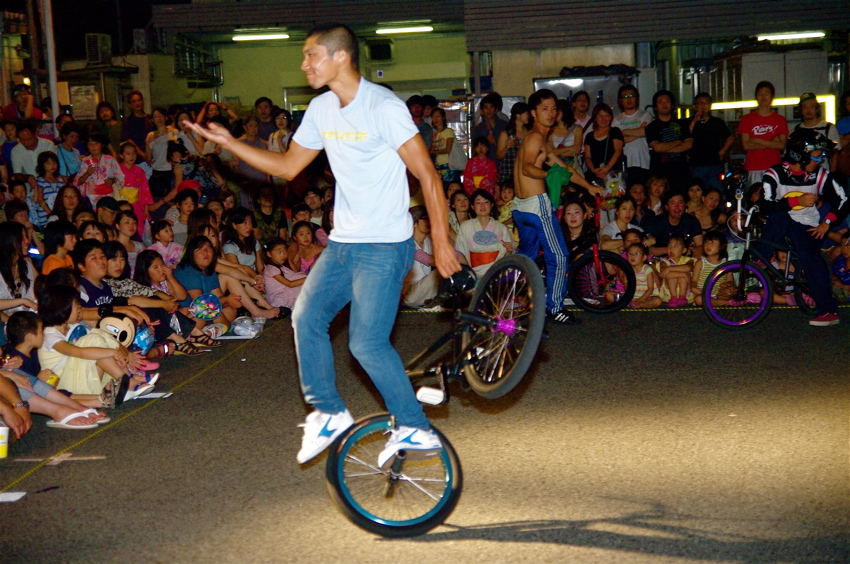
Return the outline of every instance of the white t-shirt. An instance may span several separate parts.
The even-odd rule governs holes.
[[[41,138],[37,138],[37,143],[36,148],[32,151],[26,148],[20,143],[13,148],[11,152],[12,167],[15,174],[24,174],[34,176],[36,175],[36,170],[38,157],[41,153],[49,151],[55,151],[55,146],[51,141]]]
[[[637,167],[649,169],[650,163],[650,159],[649,148],[645,137],[641,137],[630,142],[625,143],[624,148],[624,153],[626,157],[628,167]],[[638,128],[642,125],[647,125],[654,119],[649,113],[643,110],[636,110],[633,114],[627,115],[624,113],[620,113],[612,120],[612,127],[617,127],[622,130]]]
[[[600,233],[600,238],[605,235],[608,235],[612,239],[622,239],[622,235],[616,222],[617,221],[612,221],[605,226]],[[629,223],[627,229],[636,229],[642,232],[644,231],[640,226]]]
[[[828,123],[823,119],[819,123],[809,128],[801,123],[796,127],[803,129],[813,129],[825,136],[836,144],[835,149],[836,151],[842,148],[839,134],[835,124]],[[828,171],[830,167],[829,159],[824,158],[821,163],[821,167]]]
[[[337,183],[335,196],[334,227],[329,239],[342,243],[393,243],[408,240],[412,235],[412,221],[409,211],[409,192],[405,165],[397,151],[405,143],[419,133],[405,104],[391,91],[361,78],[355,98],[343,109],[336,94],[329,91],[312,100],[294,137],[298,144],[308,149],[325,150]]]

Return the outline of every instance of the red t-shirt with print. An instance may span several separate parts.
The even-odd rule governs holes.
[[[742,117],[737,130],[738,134],[746,133],[752,138],[771,140],[780,135],[788,135],[789,131],[786,119],[774,111],[768,116],[760,116],[756,110]],[[744,170],[751,171],[760,171],[765,170],[781,162],[782,153],[779,149],[764,148],[756,150],[747,151]]]

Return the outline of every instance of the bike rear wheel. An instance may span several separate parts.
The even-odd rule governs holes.
[[[599,251],[598,264],[593,252],[589,251],[577,258],[570,267],[567,280],[567,287],[569,295],[575,304],[587,312],[598,314],[610,314],[620,310],[631,302],[634,296],[636,282],[633,268],[618,254],[608,251]]]
[[[704,311],[710,320],[719,326],[732,329],[742,329],[754,326],[761,322],[768,314],[773,301],[773,290],[771,282],[764,270],[752,263],[743,263],[739,260],[733,260],[720,265],[711,273],[706,281],[703,289]]]
[[[442,442],[443,450],[439,455],[423,460],[406,459],[400,471],[382,470],[377,465],[377,456],[384,447],[394,423],[390,414],[378,414],[360,419],[338,439],[331,448],[326,467],[326,482],[330,498],[337,508],[358,527],[385,537],[406,537],[420,535],[443,523],[458,503],[462,487],[462,472],[459,460],[452,446],[443,434],[432,427]]]
[[[499,324],[495,327],[477,327],[473,333],[463,332],[462,344],[468,355],[463,371],[471,388],[482,397],[497,398],[509,393],[522,379],[535,356],[544,328],[546,302],[544,283],[535,263],[526,256],[516,254],[506,256],[495,263],[479,281],[468,310],[498,320]]]

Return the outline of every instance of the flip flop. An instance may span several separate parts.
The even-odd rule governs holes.
[[[90,408],[80,413],[82,413],[96,417],[100,415],[97,410],[93,408]],[[105,415],[102,419],[98,419],[97,422],[98,425],[102,425],[110,422],[111,418]]]
[[[90,415],[84,412],[76,412],[69,415],[59,422],[53,421],[48,421],[47,426],[52,428],[73,429],[79,429],[83,430],[97,428],[98,424],[97,423],[82,425],[73,425],[67,424],[71,421],[82,418],[86,418]]]
[[[145,382],[144,384],[140,384],[133,390],[126,393],[124,401],[128,401],[139,398],[149,393],[154,390],[154,386]]]

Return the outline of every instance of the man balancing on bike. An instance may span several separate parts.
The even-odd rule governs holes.
[[[776,244],[784,244],[786,235],[798,256],[800,266],[805,274],[811,296],[815,302],[816,317],[810,320],[809,324],[815,326],[828,326],[839,324],[838,302],[831,292],[831,276],[827,265],[820,253],[821,241],[833,223],[840,224],[850,211],[846,189],[841,180],[820,166],[822,161],[829,158],[829,150],[834,143],[818,132],[810,129],[798,129],[789,136],[783,162],[768,169],[762,180],[762,195],[758,202],[759,210],[768,215],[767,221],[762,233],[762,238]],[[819,198],[831,207],[822,220],[816,204]],[[760,251],[765,256],[771,256],[773,250],[766,245]]]
[[[302,68],[312,89],[328,86],[330,91],[313,98],[286,154],[257,149],[233,139],[226,129],[211,122],[209,129],[186,123],[193,130],[226,149],[250,165],[274,176],[291,180],[324,149],[337,182],[334,224],[327,247],[311,270],[294,309],[292,319],[303,395],[316,410],[307,416],[298,463],[305,463],[319,454],[354,422],[337,390],[332,350],[328,329],[333,318],[350,301],[349,348],[377,386],[397,424],[378,460],[383,467],[391,464],[399,450],[405,450],[410,458],[438,455],[443,450],[437,435],[432,432],[399,356],[388,339],[397,313],[403,281],[412,264],[414,251],[406,169],[419,179],[432,227],[432,240],[436,266],[445,278],[461,269],[448,239],[447,206],[441,182],[406,105],[389,90],[365,80],[358,72],[358,39],[346,25],[334,24],[313,28],[304,43]]]

